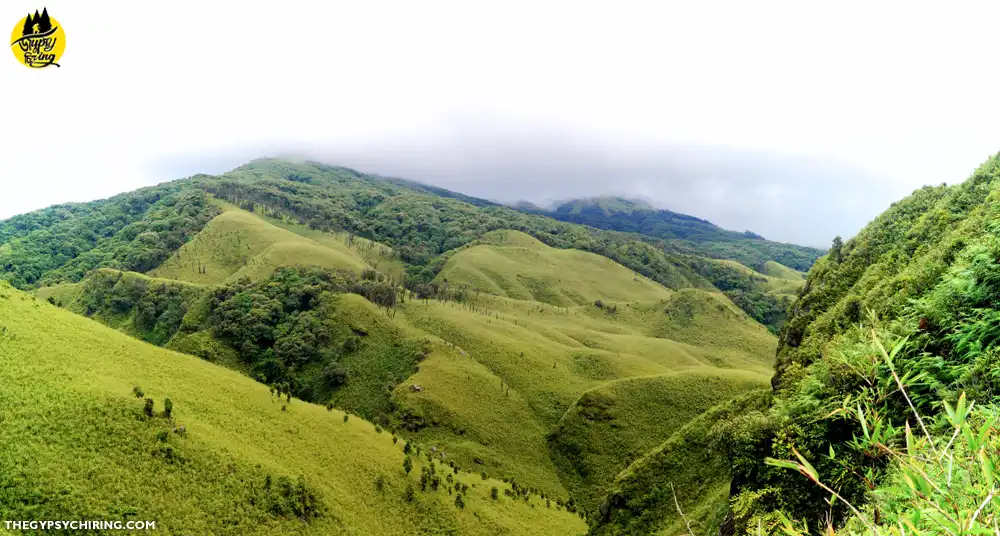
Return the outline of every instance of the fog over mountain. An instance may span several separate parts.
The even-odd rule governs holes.
[[[257,157],[293,152],[375,173],[397,175],[503,201],[561,199],[602,194],[648,197],[658,206],[695,215],[735,230],[750,229],[772,239],[827,246],[833,235],[851,235],[893,201],[924,185],[959,182],[997,149],[995,91],[993,27],[1000,7],[987,3],[954,5],[849,2],[832,5],[775,1],[763,4],[666,2],[577,3],[567,1],[480,3],[444,1],[419,5],[391,0],[345,3],[292,0],[282,4],[182,1],[161,6],[99,0],[47,7],[65,28],[68,41],[63,67],[39,74],[11,61],[0,63],[0,101],[7,103],[5,121],[18,127],[0,149],[0,218],[61,202],[95,199],[196,172],[222,172]],[[177,28],[187,28],[195,12],[200,20],[226,21],[225,30],[178,39]],[[12,22],[24,16],[24,7],[11,4],[0,11]],[[295,40],[264,38],[295,27]]]
[[[888,203],[910,192],[904,187],[895,187],[857,168],[836,161],[737,150],[721,147],[645,143],[641,140],[587,138],[552,132],[520,132],[510,129],[469,126],[437,139],[390,138],[365,144],[345,144],[339,147],[284,147],[258,148],[211,155],[183,155],[157,163],[154,172],[162,181],[201,172],[223,172],[251,158],[273,154],[312,159],[383,175],[405,178],[504,203],[527,201],[543,206],[569,199],[606,195],[641,198],[656,207],[697,216],[728,229],[742,231],[748,229],[774,240],[826,248],[836,234],[850,236],[886,207]]]

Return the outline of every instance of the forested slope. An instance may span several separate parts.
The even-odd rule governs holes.
[[[539,209],[530,205],[520,205],[520,209],[526,212],[543,214],[564,221],[583,224],[602,229],[642,234],[662,239],[707,257],[732,260],[760,272],[764,271],[767,262],[776,262],[799,271],[806,271],[823,252],[819,249],[770,241],[750,231],[741,233],[723,229],[703,219],[662,209],[656,209],[645,202],[617,197],[597,197],[563,202],[548,210]]]
[[[829,253],[810,270],[805,287],[781,333],[772,387],[774,396],[767,408],[734,416],[728,422],[728,461],[732,471],[729,533],[757,532],[799,534],[829,525],[839,533],[896,534],[953,534],[992,533],[1000,514],[995,498],[996,447],[1000,441],[995,426],[1000,380],[996,372],[1000,335],[1000,154],[989,159],[965,182],[952,186],[925,187],[893,205],[849,241],[835,240]],[[623,488],[605,519],[628,519],[632,497]],[[669,512],[671,497],[660,495],[642,508]]]

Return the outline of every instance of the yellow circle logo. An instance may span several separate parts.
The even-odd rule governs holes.
[[[15,26],[11,36],[11,48],[18,61],[29,68],[45,68],[53,65],[59,67],[59,61],[65,49],[65,36],[62,26],[56,19],[49,16],[46,8],[41,13],[37,11],[20,20]]]

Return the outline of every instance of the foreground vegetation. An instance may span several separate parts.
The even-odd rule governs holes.
[[[849,241],[834,240],[829,253],[814,265],[781,333],[771,399],[765,406],[733,417],[726,426],[732,440],[726,451],[732,475],[728,528],[736,533],[980,534],[994,532],[997,518],[995,459],[997,395],[1000,391],[994,365],[998,347],[996,302],[1000,299],[1000,245],[995,230],[1000,211],[1000,155],[990,158],[965,182],[955,186],[926,187],[897,203]],[[654,496],[639,512],[663,512],[661,528],[668,520],[672,497]],[[608,519],[629,518],[629,496],[609,504]]]

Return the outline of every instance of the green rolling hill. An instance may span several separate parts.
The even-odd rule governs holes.
[[[436,281],[447,281],[452,285],[458,284],[487,293],[517,299],[533,301],[559,306],[587,305],[601,299],[611,302],[658,299],[669,296],[669,291],[645,277],[634,273],[607,258],[583,251],[552,248],[519,231],[497,231],[484,236],[482,244],[464,249],[451,257],[437,276]]]
[[[267,534],[401,534],[455,532],[464,534],[529,533],[571,534],[583,531],[583,521],[567,512],[544,506],[536,495],[526,501],[501,495],[497,501],[490,498],[490,488],[510,489],[507,484],[464,472],[453,476],[467,486],[464,509],[456,507],[444,484],[436,491],[419,491],[420,467],[430,463],[418,457],[417,468],[407,476],[403,469],[403,444],[368,422],[298,400],[278,399],[267,387],[240,374],[191,356],[159,349],[5,286],[0,291],[0,376],[6,386],[0,407],[4,431],[0,436],[0,465],[6,500],[0,504],[0,514],[7,519],[155,519],[162,533]],[[145,417],[143,400],[132,395],[134,385],[155,403],[153,416]],[[174,403],[170,418],[161,415],[168,397]],[[439,475],[452,470],[438,463]],[[411,501],[406,494],[409,487],[416,488]]]
[[[194,493],[183,478],[172,489],[178,494],[156,499],[154,484],[142,490],[127,511],[139,515],[184,510],[177,519],[213,533],[241,533],[214,513],[229,508],[245,509],[250,531],[325,533],[520,533],[578,534],[602,524],[601,505],[623,482],[621,475],[712,407],[766,385],[775,350],[774,324],[759,323],[805,284],[798,272],[771,261],[759,272],[733,261],[708,258],[653,238],[571,224],[399,180],[387,180],[318,164],[262,159],[220,176],[201,175],[99,202],[55,207],[0,223],[0,276],[33,295],[9,289],[9,303],[33,312],[22,322],[53,322],[64,350],[86,349],[79,362],[62,366],[66,353],[31,365],[82,373],[116,409],[104,416],[128,438],[156,437],[162,429],[143,431],[125,417],[143,408],[128,392],[137,383],[155,400],[170,396],[189,431],[188,440],[172,436],[149,447],[157,461],[168,445],[193,464],[230,457],[237,471]],[[301,475],[325,513],[309,520],[289,519],[255,483],[269,473],[296,481]],[[53,513],[114,514],[122,497],[96,483],[74,480],[72,496]],[[136,479],[155,470],[140,447],[127,446],[130,458],[121,458],[121,479]],[[217,502],[201,509],[192,503],[230,486],[250,504]],[[69,402],[75,395],[66,375],[55,374],[44,386]],[[421,472],[433,461],[440,479],[437,491],[421,490]],[[729,479],[728,469],[714,461],[703,466],[707,483]],[[421,451],[408,478],[402,470],[404,442]],[[98,458],[120,456],[112,445],[86,446]],[[38,416],[17,414],[17,425],[31,431]],[[54,448],[38,475],[67,452]],[[326,437],[345,426],[352,432],[333,443]],[[717,513],[717,502],[687,503]],[[85,502],[90,495],[108,497],[106,502]],[[123,464],[135,462],[138,468],[129,476]],[[459,483],[465,505],[455,505]],[[142,353],[127,367],[118,361]],[[365,526],[381,510],[392,512]],[[41,332],[31,344],[46,346]],[[349,460],[353,449],[366,455]],[[284,461],[279,452],[297,453]]]

